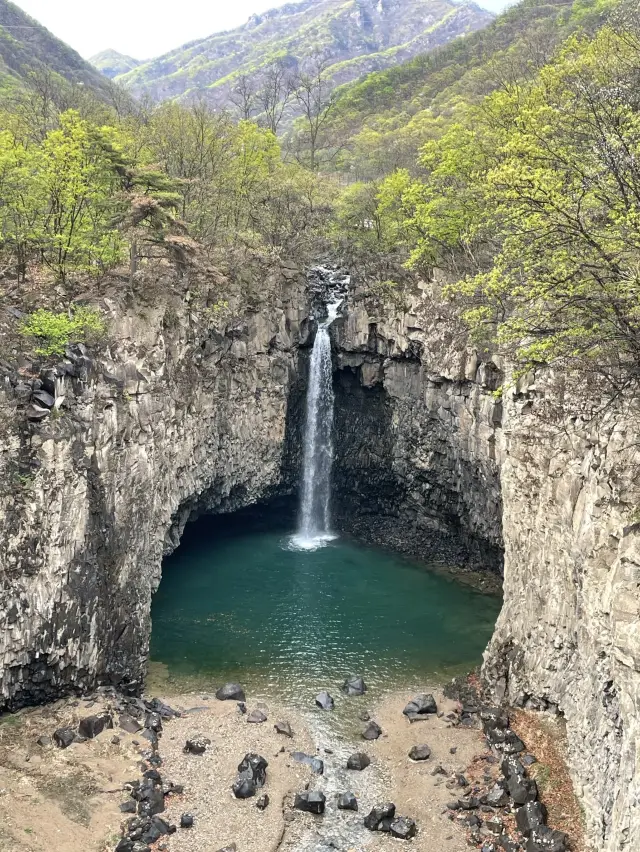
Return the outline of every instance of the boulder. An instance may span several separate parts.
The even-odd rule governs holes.
[[[347,696],[359,696],[364,695],[367,690],[366,684],[361,676],[351,676],[343,683],[342,690]]]
[[[309,765],[314,773],[320,775],[324,774],[324,763],[321,759],[306,754],[302,752],[296,751],[291,754],[292,758],[297,762]]]
[[[256,753],[247,753],[238,766],[239,780],[248,779],[254,782],[257,787],[262,787],[266,782],[266,770],[269,764],[264,757]]]
[[[462,810],[474,810],[478,808],[480,804],[479,799],[473,796],[458,799],[458,808]]]
[[[244,690],[242,686],[236,683],[227,683],[221,687],[216,691],[215,695],[218,700],[231,700],[244,702],[246,699]]]
[[[416,836],[417,828],[415,821],[406,817],[396,817],[391,823],[390,828],[390,832],[393,837],[400,839],[408,840]]]
[[[277,722],[274,726],[275,731],[279,734],[285,735],[286,736],[293,739],[294,733],[289,722],[285,721],[280,721],[282,722]]]
[[[154,711],[151,711],[146,714],[144,727],[148,729],[152,730],[157,733],[162,731],[162,718],[160,714]]]
[[[315,698],[315,704],[319,707],[324,710],[334,710],[334,700],[332,696],[326,691],[321,691]]]
[[[51,410],[35,404],[31,404],[25,407],[25,413],[28,420],[36,422],[42,421],[51,414]]]
[[[371,831],[377,831],[383,821],[387,820],[392,821],[395,816],[395,804],[391,803],[386,803],[375,806],[364,819],[364,826]]]
[[[499,781],[491,787],[487,794],[482,797],[482,802],[485,804],[495,808],[500,808],[506,806],[509,800],[509,796],[504,787]]]
[[[52,409],[55,404],[55,399],[53,395],[44,390],[37,390],[32,393],[32,401],[44,408]]]
[[[509,756],[504,758],[501,764],[501,770],[503,775],[507,781],[513,776],[526,777],[526,771],[519,759],[514,756]]]
[[[347,769],[361,771],[368,767],[371,762],[369,756],[363,753],[355,753],[350,756],[347,761]]]
[[[509,717],[501,708],[491,707],[482,707],[480,710],[480,717],[484,733],[487,734],[492,730],[497,729],[507,729],[509,726]]]
[[[249,778],[239,778],[232,786],[232,790],[235,797],[239,799],[246,799],[256,795],[257,786],[255,781]]]
[[[83,718],[79,724],[79,734],[89,739],[96,738],[104,729],[113,729],[113,720],[109,713],[106,712]]]
[[[408,756],[411,760],[418,761],[423,761],[428,759],[431,755],[431,750],[429,746],[425,744],[418,745],[414,745],[411,749]]]
[[[157,814],[161,813],[165,810],[164,797],[162,790],[159,788],[153,788],[145,798],[139,802],[138,813],[143,816],[151,817]]]
[[[347,810],[358,811],[358,804],[356,796],[353,792],[346,792],[338,795],[337,804],[338,809],[343,810]]]
[[[175,833],[176,827],[166,822],[165,820],[158,816],[153,816],[149,827],[142,836],[141,840],[146,843],[151,844],[157,842],[162,836]]]
[[[533,829],[545,825],[547,816],[546,809],[540,802],[530,801],[521,806],[516,812],[516,823],[520,832],[526,837],[530,836]]]
[[[511,797],[516,805],[523,805],[528,802],[535,802],[538,797],[538,788],[534,779],[513,775],[508,780],[508,790]]]
[[[487,735],[488,739],[491,745],[506,755],[513,755],[525,751],[525,745],[515,732],[509,729],[492,728]]]
[[[325,810],[326,798],[322,792],[318,791],[306,791],[295,796],[294,808],[306,812],[318,815],[323,814]]]
[[[192,814],[186,812],[181,815],[180,822],[180,827],[184,829],[193,827],[194,823],[194,818]]]
[[[184,748],[184,752],[196,755],[200,755],[204,753],[211,742],[207,737],[201,736],[196,736],[187,740]]]
[[[133,852],[134,842],[128,838],[122,838],[119,842],[115,848],[115,852]]]
[[[532,829],[526,845],[526,852],[566,852],[568,839],[566,834],[543,825]]]
[[[426,718],[433,714],[437,714],[437,706],[433,695],[429,694],[421,694],[417,696],[405,706],[403,713],[410,721],[414,721]]]
[[[131,715],[124,713],[119,716],[119,726],[128,733],[133,734],[138,733],[142,728],[140,722]]]
[[[128,814],[132,814],[136,813],[137,805],[135,801],[130,799],[120,804],[119,809],[121,813]]]
[[[382,734],[382,730],[380,726],[374,721],[370,721],[365,728],[362,733],[362,738],[368,741],[377,740]]]
[[[70,746],[75,741],[76,733],[71,727],[64,727],[55,731],[53,735],[53,739],[57,747],[64,749]]]
[[[267,794],[263,794],[263,795],[259,797],[256,803],[257,808],[262,811],[266,810],[270,802],[269,796]]]
[[[250,713],[247,717],[247,723],[251,723],[260,724],[266,722],[268,717],[260,710],[256,709]]]

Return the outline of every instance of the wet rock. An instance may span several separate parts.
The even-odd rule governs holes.
[[[546,808],[540,802],[530,801],[521,806],[516,812],[516,823],[520,832],[526,837],[530,836],[533,829],[546,824],[547,815]]]
[[[358,804],[356,796],[353,792],[346,792],[338,795],[337,804],[338,809],[343,810],[347,810],[358,811]]]
[[[196,755],[200,755],[204,753],[211,742],[207,737],[197,736],[187,740],[184,748],[184,752]]]
[[[431,755],[431,750],[429,746],[425,744],[418,745],[414,745],[411,749],[408,756],[411,760],[418,761],[423,761],[428,759]]]
[[[483,803],[494,808],[500,808],[506,806],[509,800],[508,794],[504,786],[500,783],[495,783],[482,798]]]
[[[260,710],[256,709],[250,713],[247,717],[247,723],[260,724],[266,722],[268,717]]]
[[[566,852],[568,841],[567,835],[562,832],[551,829],[544,825],[533,829],[527,841],[526,848],[526,852]]]
[[[372,741],[378,739],[382,734],[382,730],[380,726],[374,721],[370,721],[367,725],[362,733],[362,738],[368,741]]]
[[[415,821],[406,817],[398,817],[391,822],[390,828],[390,832],[393,837],[400,839],[408,840],[414,837],[417,832],[417,827]]]
[[[391,822],[395,816],[396,808],[394,803],[384,803],[374,807],[364,819],[364,826],[371,831],[377,831],[383,821],[388,820]]]
[[[245,702],[246,698],[244,690],[242,686],[236,683],[227,683],[216,691],[215,695],[218,700],[231,700]]]
[[[194,816],[191,814],[186,812],[181,815],[180,822],[180,827],[184,829],[193,827],[194,823]]]
[[[255,796],[257,788],[254,780],[247,778],[239,778],[232,786],[232,790],[235,797],[239,799],[246,799]]]
[[[294,809],[318,815],[323,814],[325,810],[326,798],[324,794],[320,791],[309,791],[295,795]]]
[[[65,749],[69,747],[74,741],[77,733],[70,727],[64,727],[55,731],[53,735],[53,740],[58,748]]]
[[[297,762],[309,765],[314,773],[320,775],[324,774],[324,762],[320,759],[298,751],[292,753],[291,757]]]
[[[535,802],[538,797],[538,788],[534,779],[513,775],[508,779],[508,790],[511,797],[516,805],[523,805],[528,802]]]
[[[104,729],[113,729],[113,720],[109,713],[105,712],[99,714],[83,718],[79,724],[79,734],[89,739],[92,739],[99,735]]]
[[[429,694],[419,694],[405,706],[403,713],[411,721],[415,721],[420,719],[427,718],[431,715],[437,714],[437,706],[433,695]]]
[[[259,797],[256,803],[256,807],[263,812],[269,806],[270,800],[268,794],[264,794]]]
[[[269,764],[264,757],[256,753],[247,753],[238,766],[239,780],[248,779],[254,782],[257,787],[262,787],[266,782],[266,770]]]
[[[274,726],[275,731],[278,733],[293,739],[294,733],[289,722],[285,721],[277,722]]]
[[[363,753],[355,753],[350,756],[347,761],[347,769],[361,771],[368,767],[371,762],[369,756]]]
[[[361,676],[350,676],[345,682],[342,687],[342,691],[349,696],[359,696],[364,695],[367,690],[366,684]]]
[[[333,710],[335,705],[334,700],[330,694],[325,691],[321,691],[315,698],[315,704],[319,707],[324,710]]]

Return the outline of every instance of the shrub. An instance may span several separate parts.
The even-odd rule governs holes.
[[[38,342],[38,346],[35,351],[40,355],[63,355],[66,347],[69,343],[85,340],[89,334],[99,336],[104,333],[105,327],[104,321],[98,309],[83,307],[75,307],[68,312],[54,313],[44,309],[37,310],[25,319],[20,329],[22,336],[35,338]]]

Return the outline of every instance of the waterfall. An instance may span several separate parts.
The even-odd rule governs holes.
[[[303,470],[299,530],[292,540],[293,547],[304,549],[316,549],[336,537],[331,534],[330,502],[331,498],[331,474],[333,459],[333,442],[332,438],[334,407],[333,376],[329,328],[338,316],[338,310],[343,300],[332,301],[327,307],[328,313],[326,320],[319,324],[311,356],[307,401]]]

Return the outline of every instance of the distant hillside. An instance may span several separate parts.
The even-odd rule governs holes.
[[[457,3],[452,0],[301,0],[253,17],[244,25],[234,30],[193,42],[140,66],[118,79],[136,95],[148,94],[156,100],[185,98],[204,95],[216,105],[224,105],[239,75],[247,73],[259,79],[261,70],[278,59],[291,69],[314,54],[322,53],[330,65],[327,73],[338,85],[358,79],[370,72],[403,62],[460,36],[486,26],[495,17],[474,3]]]
[[[124,74],[138,67],[141,63],[140,61],[111,49],[108,49],[97,54],[89,59],[89,63],[93,66],[105,76],[111,79]]]
[[[329,123],[335,138],[340,140],[346,152],[341,166],[354,177],[375,178],[388,173],[398,167],[409,167],[415,163],[418,150],[428,139],[436,137],[455,116],[460,105],[476,102],[505,82],[530,75],[551,59],[559,44],[572,33],[582,30],[593,33],[615,6],[614,0],[524,0],[505,11],[485,28],[400,64],[370,75],[341,88]]]
[[[106,79],[77,53],[11,2],[0,0],[0,88],[7,88],[19,84],[31,70],[44,67],[58,74],[69,82],[86,85],[99,93],[107,91],[109,83]]]

